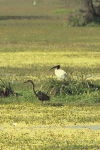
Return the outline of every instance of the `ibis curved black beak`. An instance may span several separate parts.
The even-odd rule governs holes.
[[[60,67],[60,65],[59,65],[52,67],[50,70],[54,68],[55,68],[59,69]]]
[[[57,68],[55,67],[57,66],[53,67],[49,70],[52,70],[53,68]]]

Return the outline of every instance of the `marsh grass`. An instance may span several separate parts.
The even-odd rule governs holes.
[[[10,82],[4,81],[0,78],[1,83],[0,84],[0,95],[1,97],[6,96],[6,97],[10,95],[10,94],[14,94],[13,88]]]
[[[100,124],[100,90],[95,88],[100,81],[100,33],[98,27],[72,27],[68,28],[67,23],[67,17],[65,11],[65,7],[68,8],[68,13],[75,10],[76,8],[79,9],[79,5],[75,5],[77,1],[64,1],[58,0],[52,1],[42,0],[38,0],[36,5],[34,7],[31,2],[24,0],[19,0],[15,1],[11,0],[7,0],[3,1],[0,1],[0,13],[3,17],[8,16],[8,20],[0,20],[0,27],[1,31],[0,36],[0,78],[4,81],[10,82],[14,89],[19,94],[16,96],[0,97],[0,114],[1,112],[0,121],[0,148],[3,149],[13,150],[24,149],[36,149],[34,150],[45,149],[51,150],[58,149],[100,149],[100,130],[80,129],[71,129],[73,128],[66,129],[65,126],[80,125],[96,125]],[[61,85],[56,79],[54,75],[54,70],[50,73],[50,67],[60,64],[62,69],[71,74],[72,71],[75,81],[71,81],[73,87],[72,92],[76,86],[76,81],[80,78],[86,80],[81,76],[86,76],[90,82],[86,81],[86,85],[88,84],[90,91],[82,92],[84,94],[79,94],[55,95],[50,94],[50,101],[41,106],[41,103],[34,95],[30,84],[24,84],[23,82],[29,79],[33,80],[35,84],[35,90],[37,91],[42,90],[46,92],[50,84],[53,86],[56,84],[56,88],[61,87]],[[16,16],[14,21],[11,16]],[[33,17],[28,20],[28,16]],[[54,79],[50,79],[53,74]],[[64,9],[62,13],[60,9]],[[44,83],[48,81],[47,85]],[[46,87],[43,89],[42,85]],[[88,83],[92,83],[92,86]]]
[[[53,78],[47,78],[42,86],[42,89],[45,90],[46,90],[46,91],[49,95],[56,96],[76,95],[80,95],[88,93],[90,94],[92,92],[99,91],[100,89],[100,84],[98,84],[92,81],[87,80],[86,76],[84,75],[86,74],[81,74],[80,78],[78,74],[78,76],[74,76],[73,78],[72,74],[68,74],[68,75],[67,79],[66,79],[62,81],[61,81],[57,79],[52,77]]]

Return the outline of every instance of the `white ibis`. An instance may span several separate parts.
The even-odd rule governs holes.
[[[57,68],[55,70],[55,74],[59,80],[64,80],[67,76],[67,74],[64,70],[60,69],[60,65],[55,66],[50,69],[50,70],[54,68]]]
[[[36,5],[36,1],[34,0],[33,5]]]
[[[33,90],[34,93],[37,98],[42,101],[42,105],[43,105],[43,101],[47,101],[50,100],[50,97],[44,93],[40,91],[39,91],[36,93],[34,89],[34,84],[32,80],[28,80],[25,82],[23,83],[31,82]]]

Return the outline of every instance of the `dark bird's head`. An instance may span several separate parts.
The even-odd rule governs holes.
[[[23,83],[28,83],[29,82],[33,83],[33,81],[32,80],[28,80],[25,82]]]
[[[54,68],[55,68],[59,69],[60,67],[60,65],[59,65],[52,67],[50,70]]]

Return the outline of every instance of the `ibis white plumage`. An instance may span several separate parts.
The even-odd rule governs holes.
[[[67,75],[68,76],[66,72],[64,70],[60,69],[60,65],[59,65],[52,67],[50,70],[54,68],[57,68],[55,70],[55,74],[59,80],[63,80],[66,79]]]
[[[36,1],[34,0],[33,5],[36,5]]]

